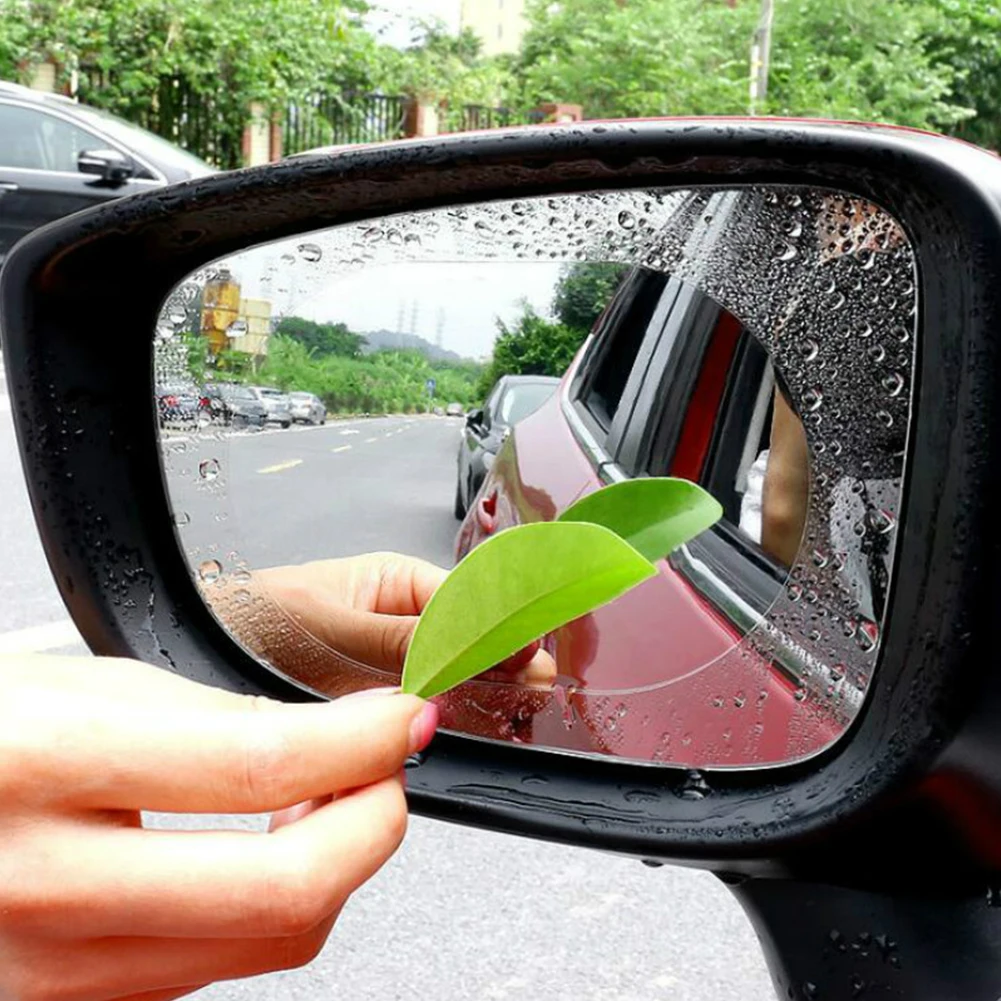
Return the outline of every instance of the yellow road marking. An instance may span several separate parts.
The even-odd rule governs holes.
[[[268,474],[280,472],[289,469],[293,468],[301,464],[305,460],[301,459],[295,459],[287,460],[283,462],[256,470],[260,474]]]
[[[343,446],[337,447],[331,450],[333,453],[337,453],[346,451],[351,449],[353,447],[350,445],[345,445]]]

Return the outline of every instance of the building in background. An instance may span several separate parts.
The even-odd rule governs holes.
[[[469,28],[482,40],[483,54],[489,56],[505,53],[512,53],[518,50],[527,26],[524,14],[525,0],[461,0],[460,17],[460,28]]]
[[[227,270],[220,270],[214,279],[206,283],[202,296],[200,327],[210,358],[217,359],[226,352],[244,356],[254,372],[267,353],[272,327],[271,316],[272,308],[270,300],[243,298],[239,282]]]

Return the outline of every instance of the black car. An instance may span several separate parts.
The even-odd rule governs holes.
[[[0,261],[23,235],[53,220],[112,199],[212,173],[213,167],[153,134],[112,115],[60,96],[36,92],[12,83],[0,83]]]
[[[534,412],[554,393],[559,383],[558,378],[542,376],[503,376],[493,387],[482,409],[473,410],[467,416],[460,443],[457,464],[457,479],[454,507],[455,518],[463,518],[472,499],[479,490],[496,454],[514,425]]]
[[[264,406],[251,390],[243,385],[227,383],[208,385],[205,392],[210,414],[212,420],[233,427],[252,427],[263,428],[267,422],[267,412]]]

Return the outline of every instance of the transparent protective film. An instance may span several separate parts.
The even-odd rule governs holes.
[[[552,520],[577,499],[613,481],[671,475],[698,482],[723,505],[722,521],[658,563],[656,576],[600,609],[539,638],[539,647],[438,698],[445,727],[471,736],[700,768],[749,767],[805,759],[835,742],[858,712],[876,668],[893,564],[911,406],[917,308],[914,255],[901,226],[879,207],[839,192],[796,187],[601,192],[483,204],[375,219],[246,250],[189,276],[165,302],[154,338],[154,403],[178,539],[207,604],[236,639],[272,669],[328,697],[396,682],[417,615],[448,568],[487,539],[517,524]],[[492,602],[488,586],[474,600]]]

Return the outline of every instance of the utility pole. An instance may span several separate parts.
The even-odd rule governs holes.
[[[750,67],[750,97],[749,112],[752,116],[757,114],[767,98],[771,36],[774,8],[774,0],[762,0],[760,18],[752,39]]]

